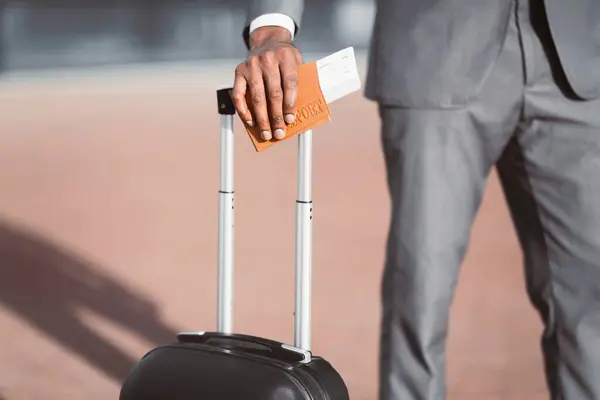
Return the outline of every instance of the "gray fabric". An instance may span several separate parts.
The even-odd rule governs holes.
[[[381,103],[411,107],[430,108],[462,106],[479,92],[485,78],[489,73],[502,46],[511,7],[511,0],[416,0],[412,1],[380,0],[374,24],[370,54],[369,67],[365,89],[366,96]]]
[[[279,13],[286,14],[294,20],[296,24],[296,30],[295,34],[299,34],[300,20],[301,22],[304,6],[304,0],[250,0],[248,6],[246,22],[243,31],[243,38],[247,47],[249,45],[248,41],[249,25],[254,19],[264,14],[273,13]]]
[[[574,1],[554,0],[545,0],[548,17],[557,49],[568,77],[577,94],[584,98],[592,98],[600,95],[600,0],[578,0]]]
[[[377,0],[377,12],[374,24],[365,94],[370,99],[390,105],[426,108],[455,108],[466,104],[478,94],[498,55],[504,40],[508,20],[513,0]],[[578,96],[589,99],[600,95],[600,0],[544,0],[547,4],[550,24],[569,80]],[[263,13],[282,12],[292,17],[300,28],[304,0],[251,0],[245,34],[249,23],[253,18]]]
[[[381,335],[380,400],[440,400],[445,398],[445,347],[449,314],[461,263],[465,254],[472,222],[480,204],[482,193],[490,168],[497,164],[524,251],[529,295],[546,324],[543,345],[549,387],[554,400],[596,400],[600,398],[600,284],[600,99],[586,102],[571,99],[567,80],[558,67],[558,56],[542,44],[549,42],[550,34],[543,27],[530,25],[529,10],[526,2],[518,7],[518,19],[512,11],[504,47],[477,98],[466,107],[454,110],[405,108],[381,105],[382,141],[392,202],[392,213],[382,291],[383,313]],[[536,15],[543,15],[538,7]]]
[[[366,96],[382,103],[412,107],[454,107],[464,105],[478,94],[500,50],[513,1],[509,0],[379,0],[372,41],[368,78],[365,86]],[[572,84],[579,96],[587,98],[597,96],[600,92],[600,2],[596,0],[545,0],[549,9],[549,21],[565,66]]]

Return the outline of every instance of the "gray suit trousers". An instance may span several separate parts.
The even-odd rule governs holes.
[[[441,400],[445,398],[445,348],[450,308],[473,222],[490,168],[497,166],[523,250],[528,294],[546,326],[541,339],[548,385],[553,400],[600,400],[600,99],[588,101],[576,100],[560,66],[542,10],[530,10],[529,2],[522,0],[514,8],[504,46],[479,95],[461,109],[421,109],[381,106],[382,138],[392,210],[382,291],[383,308],[380,355],[380,400]]]

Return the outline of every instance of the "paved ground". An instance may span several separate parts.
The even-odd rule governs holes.
[[[81,76],[0,81],[0,188],[0,399],[13,400],[117,399],[120,378],[149,347],[170,339],[179,330],[215,329],[216,242],[218,171],[218,120],[212,88],[224,81],[223,71],[193,73],[193,67],[160,71],[112,73],[88,78]],[[348,382],[353,400],[374,400],[376,391],[379,282],[389,207],[385,186],[375,106],[357,94],[333,106],[333,122],[314,133],[315,161],[314,350],[334,362]],[[525,297],[520,255],[496,176],[492,176],[476,224],[453,310],[448,365],[450,400],[546,400],[538,341],[541,325]],[[241,132],[237,139],[237,262],[236,329],[285,341],[292,341],[293,277],[293,234],[296,158],[295,140],[257,155],[247,137]]]

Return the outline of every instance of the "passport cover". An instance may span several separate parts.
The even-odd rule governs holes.
[[[242,121],[253,144],[256,151],[260,152],[272,146],[294,137],[308,130],[324,124],[331,120],[331,113],[321,88],[317,66],[317,61],[299,65],[297,70],[298,76],[298,88],[296,113],[294,122],[286,126],[285,132],[286,134],[283,139],[277,139],[273,138],[269,141],[263,140],[260,134],[259,126],[249,127]],[[248,104],[251,104],[250,92],[247,96]]]

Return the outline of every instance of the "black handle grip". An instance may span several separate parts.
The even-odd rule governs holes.
[[[264,338],[240,334],[231,334],[216,332],[184,332],[177,335],[177,338],[180,343],[191,343],[214,344],[222,348],[228,348],[242,350],[246,352],[254,353],[273,358],[289,362],[296,362],[307,363],[311,361],[311,352],[282,343]]]
[[[225,87],[217,90],[217,94],[218,110],[219,114],[224,115],[235,115],[235,109],[233,101],[230,94],[232,87]]]

